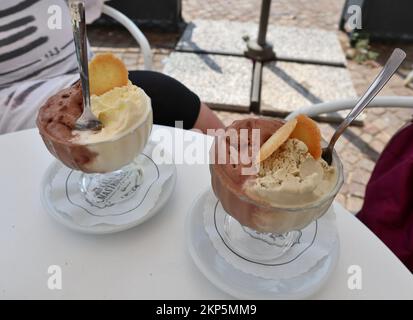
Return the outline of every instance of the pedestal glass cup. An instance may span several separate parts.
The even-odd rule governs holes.
[[[298,242],[301,235],[301,230],[326,213],[343,184],[343,169],[341,161],[334,151],[332,165],[335,169],[337,179],[331,191],[315,202],[301,206],[287,207],[278,207],[255,201],[231,186],[221,172],[217,170],[215,165],[210,164],[211,181],[214,192],[226,213],[222,228],[224,240],[233,252],[250,261],[261,263],[267,263],[276,260],[286,254],[293,245]]]
[[[124,201],[131,198],[136,193],[144,178],[143,168],[140,164],[139,156],[143,150],[148,140],[153,124],[153,116],[149,101],[149,110],[141,122],[136,124],[136,127],[130,129],[126,134],[111,140],[83,145],[78,145],[61,141],[52,136],[43,130],[39,131],[46,146],[51,153],[66,166],[72,169],[82,171],[79,181],[79,188],[86,200],[90,205],[102,208]]]

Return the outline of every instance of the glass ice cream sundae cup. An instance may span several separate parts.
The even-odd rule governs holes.
[[[134,192],[130,192],[127,197],[122,191],[117,195],[116,189],[128,185],[128,190],[136,190],[141,183],[143,173],[137,158],[144,148],[148,140],[153,123],[151,101],[144,91],[128,81],[126,72],[126,80],[124,85],[114,87],[99,95],[91,94],[91,104],[93,112],[103,124],[103,128],[98,131],[75,131],[75,123],[83,111],[83,102],[81,86],[79,82],[55,94],[40,108],[37,119],[37,126],[48,151],[69,168],[83,172],[79,182],[80,188],[89,203],[98,205],[110,195],[112,204],[130,198]],[[110,59],[118,59],[110,55]]]
[[[226,160],[235,158],[230,155],[231,150],[238,150],[238,157],[242,157],[243,152],[251,152],[251,133],[247,142],[239,140],[235,144],[227,137],[216,137],[211,150],[211,156],[214,161],[210,164],[211,182],[213,190],[227,214],[223,226],[225,241],[234,252],[252,261],[261,262],[273,261],[287,252],[299,239],[302,229],[327,212],[343,183],[343,165],[335,152],[331,167],[321,159],[321,136],[315,122],[304,116],[300,116],[293,129],[285,130],[285,122],[280,120],[252,119],[237,121],[225,129],[227,133],[229,129],[237,131],[259,129],[259,155],[250,157],[252,162],[235,164],[233,160],[219,163],[218,157],[219,149],[224,143],[227,154]],[[243,169],[252,165],[255,161],[257,168],[253,174],[242,174]],[[270,140],[275,140],[275,148],[265,150]],[[247,146],[246,151],[240,150],[242,145]],[[278,131],[282,140],[273,133]],[[263,153],[267,153],[264,160],[260,160],[260,155],[263,159]],[[313,140],[317,140],[314,147]]]

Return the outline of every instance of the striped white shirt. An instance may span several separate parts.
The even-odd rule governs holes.
[[[79,79],[69,11],[67,4],[64,0],[0,0],[0,134],[34,127],[38,109],[50,96]],[[55,28],[59,21],[61,15],[61,28]],[[56,14],[56,8],[62,12]]]

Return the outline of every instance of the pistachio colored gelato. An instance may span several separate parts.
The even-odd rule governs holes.
[[[288,139],[283,145],[268,158],[261,163],[259,172],[257,176],[246,181],[244,185],[244,191],[250,197],[258,201],[267,203],[276,207],[298,207],[315,202],[331,191],[334,187],[337,180],[336,170],[321,159],[314,159],[308,151],[306,144],[296,139]]]
[[[134,129],[146,119],[151,111],[151,107],[150,100],[142,89],[134,85],[129,81],[127,85],[122,87],[116,87],[109,91],[99,96],[95,95],[91,95],[91,105],[92,111],[98,118],[102,122],[103,126],[102,130],[98,131],[73,131],[74,135],[73,142],[80,144],[88,144],[114,140],[119,138],[130,132]]]

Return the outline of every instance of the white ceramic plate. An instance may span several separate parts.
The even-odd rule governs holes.
[[[170,164],[173,166],[173,173],[164,183],[160,194],[153,208],[143,215],[139,215],[131,222],[119,225],[105,224],[99,224],[91,226],[82,226],[78,224],[68,215],[56,209],[50,198],[50,193],[47,192],[47,185],[49,185],[51,180],[56,173],[63,165],[59,162],[56,159],[48,168],[43,178],[41,186],[41,201],[48,214],[58,222],[75,231],[88,234],[108,234],[123,231],[134,227],[142,223],[150,218],[160,211],[172,194],[176,181],[176,168],[174,164]],[[129,199],[128,201],[133,201],[133,199]],[[140,210],[138,208],[134,210]]]
[[[225,261],[219,254],[210,240],[204,228],[203,210],[208,190],[205,190],[194,202],[187,215],[186,222],[186,238],[187,244],[190,254],[198,268],[206,277],[210,281],[218,288],[236,298],[243,299],[303,299],[309,297],[320,289],[327,281],[335,267],[339,256],[339,240],[335,241],[335,245],[329,255],[322,259],[311,269],[307,272],[290,279],[280,280],[270,280],[242,272]]]

